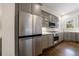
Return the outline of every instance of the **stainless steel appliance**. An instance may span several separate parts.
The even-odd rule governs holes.
[[[41,21],[42,23],[42,18],[40,16],[36,15],[23,11],[19,11],[19,55],[26,56],[32,56],[35,52],[34,51],[33,38],[33,37],[38,36],[40,36],[42,33],[42,25]]]

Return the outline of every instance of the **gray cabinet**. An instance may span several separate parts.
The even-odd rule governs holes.
[[[59,41],[60,43],[63,39],[63,32],[59,33],[58,32],[59,37]]]
[[[49,21],[51,23],[55,23],[55,28],[56,28],[60,25],[58,24],[59,20],[58,17],[54,15],[48,13],[44,11],[42,11],[43,23],[42,22],[44,28],[45,27],[49,27]]]
[[[41,5],[37,3],[20,3],[19,6],[19,10],[30,13],[37,15],[41,15]]]
[[[70,33],[68,32],[66,33],[67,37],[66,36],[67,40],[70,40]]]
[[[75,41],[75,32],[64,32],[63,37],[64,41],[65,40]]]
[[[47,18],[43,17],[42,23],[42,27],[49,27],[49,23]]]
[[[64,39],[66,40],[70,40],[70,33],[66,32],[64,34]]]
[[[53,36],[52,34],[47,34],[49,35],[43,35],[42,38],[42,50],[50,47],[54,45]]]
[[[48,13],[44,11],[42,11],[42,15],[43,19],[42,26],[45,27],[49,27],[49,20],[50,18]]]
[[[49,35],[48,43],[48,47],[50,47],[54,45],[54,40],[53,42],[54,39],[52,34]]]
[[[70,40],[75,41],[75,32],[71,32],[70,35]]]
[[[32,14],[35,14],[41,16],[41,5],[37,3],[32,3]]]
[[[66,32],[64,32],[63,35],[64,40],[68,40],[68,36]]]
[[[30,12],[32,12],[31,9],[31,3],[20,3],[19,6],[19,10],[26,12],[32,13]]]
[[[79,42],[79,33],[75,33],[75,41],[78,42]]]
[[[48,40],[47,35],[43,35],[42,38],[42,49],[44,49],[48,48]]]

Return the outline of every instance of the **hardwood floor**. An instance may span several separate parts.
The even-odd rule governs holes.
[[[63,42],[56,46],[57,47],[50,48],[46,50],[44,50],[42,56],[79,56],[79,43],[73,42],[69,42],[63,41]]]

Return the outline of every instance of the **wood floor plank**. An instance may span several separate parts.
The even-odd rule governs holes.
[[[67,42],[65,41],[55,47],[53,48],[48,49],[43,51],[43,54],[40,56],[79,56],[79,43],[73,42]]]

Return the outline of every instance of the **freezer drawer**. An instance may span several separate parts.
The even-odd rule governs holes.
[[[24,39],[19,39],[19,55],[22,56],[32,56],[32,38],[22,38]]]

